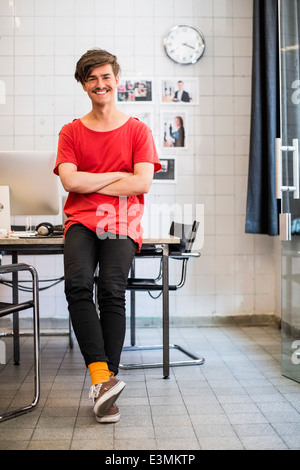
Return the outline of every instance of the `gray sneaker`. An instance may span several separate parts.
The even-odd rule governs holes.
[[[120,394],[126,386],[125,382],[119,380],[115,378],[111,378],[109,381],[94,385],[90,388],[89,397],[93,399],[94,406],[93,410],[95,415],[100,417],[105,415],[112,405],[117,399]]]

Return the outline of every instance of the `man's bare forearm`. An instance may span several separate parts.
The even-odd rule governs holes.
[[[104,188],[108,185],[110,185],[124,178],[128,178],[126,174],[122,174],[118,172],[107,173],[95,174],[97,173],[76,172],[72,177],[70,191],[80,193],[84,193],[86,194],[96,192]]]
[[[122,179],[130,176],[130,173],[122,172],[93,173],[78,171],[74,168],[67,167],[62,163],[59,167],[59,173],[64,189],[68,192],[72,192],[86,194],[97,192],[106,186],[116,182]]]
[[[131,196],[148,193],[149,188],[145,181],[140,180],[142,179],[137,175],[132,175],[127,178],[121,179],[100,189],[97,192],[104,195],[113,196]]]
[[[134,173],[127,177],[128,178],[121,179],[100,189],[98,193],[110,196],[133,196],[141,194],[145,194],[149,191],[153,179],[154,165],[150,163],[146,162],[136,164],[134,168]]]

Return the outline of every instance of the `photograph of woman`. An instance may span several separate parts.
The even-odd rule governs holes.
[[[161,122],[162,130],[162,146],[165,148],[186,148],[186,118],[185,113],[179,113],[169,112],[167,113],[162,113],[162,118]]]

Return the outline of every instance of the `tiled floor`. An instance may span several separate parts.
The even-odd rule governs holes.
[[[140,449],[163,450],[234,449],[300,449],[300,384],[283,377],[280,368],[280,331],[274,327],[216,327],[212,328],[175,328],[171,330],[171,341],[185,346],[204,356],[206,360],[204,366],[172,367],[169,381],[162,379],[162,369],[152,369],[121,371],[120,376],[128,384],[118,401],[123,416],[117,424],[98,424],[94,419],[88,394],[90,379],[86,372],[76,342],[73,350],[69,349],[67,337],[42,337],[42,384],[41,397],[38,407],[31,413],[0,423],[0,449],[83,449],[128,450]],[[32,395],[32,377],[31,338],[22,338],[21,366],[14,366],[11,357],[11,338],[7,338],[7,364],[0,367],[0,413],[8,406],[13,407],[30,402]],[[160,331],[153,329],[139,329],[137,342],[146,344],[159,342]],[[124,362],[136,360],[138,353],[125,352],[122,357]]]

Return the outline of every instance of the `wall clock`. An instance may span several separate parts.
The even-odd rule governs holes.
[[[170,30],[164,39],[164,46],[166,53],[170,59],[179,64],[187,65],[190,64],[195,64],[203,55],[205,48],[205,39],[201,31],[194,27],[186,25],[177,25]]]

